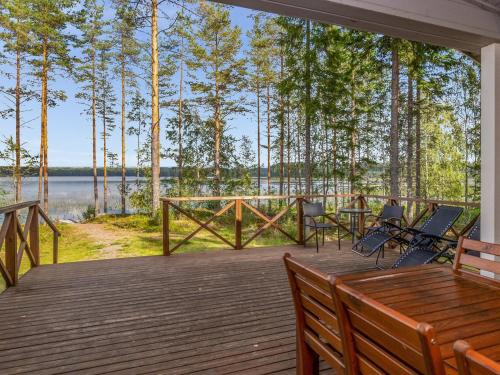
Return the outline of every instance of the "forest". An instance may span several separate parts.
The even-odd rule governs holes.
[[[48,130],[51,126],[51,110],[70,101],[78,103],[87,128],[94,186],[92,205],[96,213],[107,211],[107,178],[109,169],[120,174],[121,211],[125,214],[127,194],[134,209],[153,214],[159,210],[159,196],[236,195],[378,193],[386,195],[474,201],[480,196],[480,82],[478,62],[458,51],[294,18],[249,11],[245,28],[232,20],[232,8],[215,2],[187,0],[0,0],[0,120],[2,124],[1,164],[13,179],[16,201],[23,200],[22,181],[24,175],[38,175],[38,195],[46,211],[49,204],[49,147]],[[39,149],[36,153],[24,146],[23,131],[27,123],[39,129]],[[78,87],[78,93],[71,97],[52,83],[62,77]],[[134,139],[134,160],[126,160],[126,140]],[[131,191],[128,185],[135,184],[130,168],[146,180]],[[168,177],[161,178],[161,162],[171,161]],[[118,136],[121,148],[110,150],[109,140]],[[250,126],[235,132],[242,117],[249,119]],[[37,117],[26,113],[25,106],[37,106]],[[104,192],[97,189],[98,174],[104,176]]]

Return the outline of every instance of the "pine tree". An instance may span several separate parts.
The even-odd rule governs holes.
[[[148,105],[147,101],[141,94],[139,89],[137,88],[130,100],[129,104],[130,108],[127,114],[128,121],[135,124],[135,126],[129,126],[127,133],[128,135],[136,137],[136,189],[138,189],[140,185],[140,176],[144,173],[145,163],[150,159],[145,157],[143,150],[144,148],[142,143],[146,132],[147,123],[148,119],[148,115],[145,111]]]
[[[99,99],[97,102],[97,111],[102,123],[102,130],[101,134],[103,142],[103,209],[104,213],[108,213],[108,183],[107,166],[109,158],[108,139],[111,133],[116,126],[114,117],[117,113],[115,107],[117,100],[111,82],[112,82],[110,68],[112,54],[111,50],[112,44],[110,40],[104,40],[100,42],[98,53],[98,59],[97,90]]]
[[[21,105],[35,96],[34,92],[25,87],[22,83],[22,66],[25,61],[25,55],[28,50],[30,41],[30,30],[28,9],[24,1],[14,0],[3,1],[4,12],[0,12],[0,25],[6,32],[0,32],[0,38],[4,43],[4,49],[7,53],[15,55],[15,86],[13,89],[0,87],[1,91],[11,98],[13,98],[13,102],[15,119],[15,160],[13,172],[15,191],[15,201],[19,203],[22,199],[22,179],[21,167],[22,155],[21,128],[22,122],[21,118],[22,112]]]
[[[126,127],[126,108],[128,80],[133,78],[132,66],[137,65],[137,59],[140,51],[138,42],[135,37],[135,30],[137,27],[137,15],[135,11],[128,0],[114,0],[114,5],[116,9],[116,13],[114,25],[114,35],[115,43],[118,47],[116,54],[118,64],[115,71],[119,76],[121,84],[121,182],[120,186],[121,204],[121,211],[124,215],[126,211]]]
[[[92,138],[92,159],[93,181],[94,211],[97,215],[100,211],[99,204],[98,179],[97,172],[97,81],[97,57],[99,41],[104,32],[105,21],[103,19],[103,6],[98,5],[96,0],[85,0],[84,7],[84,12],[81,16],[78,26],[82,33],[81,39],[76,43],[82,50],[84,58],[80,61],[75,73],[78,81],[83,85],[81,91],[75,96],[84,102],[85,108],[85,113],[91,118]]]
[[[391,117],[390,140],[390,195],[394,197],[399,197],[400,193],[399,178],[399,106],[400,86],[399,82],[400,78],[399,76],[400,72],[399,61],[399,41],[392,41],[391,48],[391,62],[392,66],[391,73],[392,71],[391,80]]]
[[[156,215],[160,207],[160,129],[159,86],[159,78],[158,74],[159,70],[158,32],[158,0],[151,0],[151,108],[152,112],[151,119],[152,123],[151,128],[151,172],[152,194],[152,214]]]
[[[39,199],[43,190],[43,194],[44,210],[48,211],[49,186],[48,181],[48,122],[49,82],[58,67],[67,70],[71,69],[72,63],[69,53],[69,36],[65,30],[68,24],[74,20],[72,10],[75,0],[32,0],[28,3],[31,20],[31,26],[34,35],[32,53],[35,57],[33,64],[37,70],[41,85],[41,116],[40,173]],[[59,100],[66,97],[61,93],[54,93]],[[43,176],[43,188],[41,182]]]
[[[266,44],[267,40],[263,32],[262,23],[264,16],[262,13],[258,13],[252,16],[253,22],[252,30],[248,34],[250,41],[249,61],[251,66],[251,69],[249,79],[250,89],[255,92],[256,100],[255,99],[256,109],[256,113],[257,127],[256,131],[257,135],[257,195],[261,195],[261,131],[260,127],[261,121],[261,90],[263,78],[263,68],[265,61],[265,57],[267,45]]]
[[[189,61],[188,66],[195,71],[199,71],[205,79],[191,82],[191,90],[198,96],[194,99],[212,113],[206,124],[211,128],[213,136],[213,195],[221,196],[222,172],[225,155],[223,155],[225,150],[222,146],[224,139],[225,127],[228,120],[234,114],[244,111],[243,100],[239,95],[244,87],[245,69],[245,61],[237,56],[241,46],[241,32],[239,28],[231,25],[229,17],[229,12],[225,6],[201,1],[199,6],[200,22],[199,26],[190,42],[190,48],[193,59]]]

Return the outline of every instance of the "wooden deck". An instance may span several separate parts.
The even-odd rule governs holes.
[[[329,244],[316,255],[315,249],[296,246],[219,252],[95,261],[42,266],[35,268],[22,278],[19,285],[0,294],[0,374],[34,373],[38,375],[67,373],[76,374],[184,374],[191,373],[214,374],[295,374],[295,339],[293,306],[281,257],[286,250],[308,263],[330,273],[340,274],[372,269],[375,258],[362,258],[348,251],[350,243],[346,243],[342,251]],[[386,259],[389,263],[395,255],[386,254]]]

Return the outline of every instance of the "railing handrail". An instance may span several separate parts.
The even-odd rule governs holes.
[[[234,249],[242,249],[265,230],[273,228],[278,230],[298,244],[303,244],[305,240],[303,232],[303,222],[302,203],[314,199],[323,198],[352,198],[347,206],[356,205],[360,208],[365,208],[368,204],[367,200],[372,199],[385,200],[389,205],[399,204],[403,201],[410,203],[422,204],[424,208],[416,212],[416,216],[411,220],[411,216],[402,215],[405,225],[413,227],[419,223],[428,212],[432,212],[439,205],[452,205],[476,208],[480,206],[480,202],[466,202],[432,199],[405,197],[397,197],[371,194],[345,193],[346,194],[310,195],[275,195],[219,196],[173,197],[164,197],[160,198],[163,204],[163,255],[169,255],[203,229],[207,230]],[[171,248],[170,243],[170,233],[169,213],[170,207],[197,223],[199,227]],[[225,206],[215,213],[211,218],[204,222],[197,219],[189,212],[175,203],[186,202],[206,202],[209,201],[226,201]],[[220,235],[217,231],[207,225],[224,213],[234,206],[235,238],[234,243]],[[267,223],[251,236],[249,240],[242,242],[242,212],[243,206],[257,216]],[[248,201],[272,200],[289,200],[286,208],[270,218],[266,213],[261,212]],[[296,205],[296,222],[298,238],[294,238],[277,223],[280,217],[290,209],[292,205]],[[362,212],[358,218],[359,222],[357,227],[360,234],[364,234],[365,224],[365,216]],[[463,233],[464,229],[458,230],[452,227],[451,231],[457,238]],[[335,221],[338,219],[327,216],[329,220]],[[465,228],[471,225],[471,221]],[[477,219],[477,215],[473,220]]]
[[[328,194],[324,195],[320,194],[307,195],[303,194],[299,195],[264,195],[260,196],[256,195],[232,196],[199,196],[177,197],[161,197],[160,201],[185,202],[210,201],[243,200],[262,200],[285,199],[308,198],[308,199],[321,198],[345,198],[362,197],[374,199],[379,199],[430,204],[438,204],[455,205],[471,207],[480,207],[480,202],[472,201],[474,202],[444,200],[412,197],[398,197],[372,194],[352,193],[346,193],[342,194]]]
[[[40,251],[39,218],[41,217],[51,229],[53,233],[53,262],[55,265],[58,261],[58,239],[61,234],[47,214],[40,208],[40,201],[37,200],[18,203],[0,208],[0,215],[4,215],[4,220],[0,228],[0,249],[5,241],[5,265],[0,258],[0,274],[4,279],[8,286],[14,286],[18,283],[20,267],[25,252],[30,260],[31,267],[36,267],[40,265]],[[28,207],[28,213],[23,227],[18,216],[18,211]]]
[[[39,200],[32,200],[34,201],[29,201],[17,203],[2,207],[0,207],[0,214],[4,214],[16,211],[36,205],[37,205],[41,204]]]
[[[51,230],[59,236],[61,235],[61,233],[57,228],[53,222],[41,207],[38,208],[40,214],[46,223],[51,229]]]

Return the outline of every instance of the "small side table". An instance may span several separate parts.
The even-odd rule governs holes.
[[[338,210],[341,213],[349,214],[350,216],[350,228],[352,235],[352,242],[353,244],[356,238],[356,233],[358,230],[358,219],[360,214],[371,214],[373,210],[366,208],[353,208],[345,207]]]

